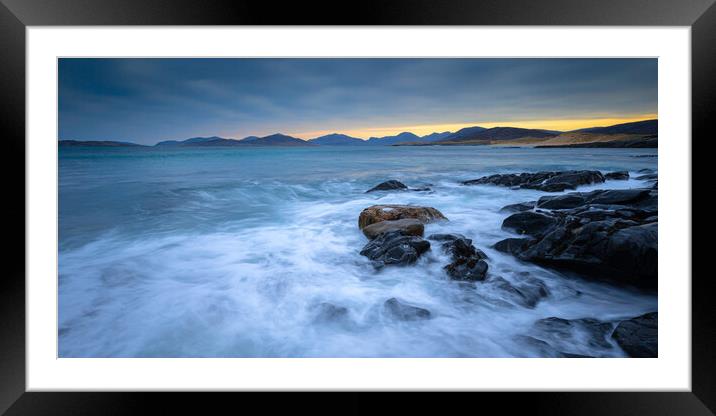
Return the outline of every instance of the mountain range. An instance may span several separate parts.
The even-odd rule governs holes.
[[[602,127],[594,127],[564,132],[551,130],[510,127],[498,127],[488,128],[477,126],[464,128],[454,132],[435,132],[422,137],[410,132],[403,132],[393,136],[373,137],[366,140],[338,133],[334,133],[306,140],[278,133],[263,137],[251,136],[239,140],[215,136],[209,137],[195,137],[183,140],[169,140],[158,142],[154,147],[229,147],[260,146],[362,146],[391,145],[395,146],[414,145],[420,146],[431,145],[488,145],[503,146],[508,145],[548,147],[657,147],[658,139],[658,120],[654,119]],[[125,141],[93,141],[59,140],[59,146],[97,146],[108,147],[145,146]]]

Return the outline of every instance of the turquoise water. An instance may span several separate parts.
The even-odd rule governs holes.
[[[483,186],[463,186],[458,182],[494,173],[572,169],[624,170],[657,169],[657,157],[634,157],[656,154],[656,149],[530,149],[473,147],[372,147],[268,148],[236,149],[60,148],[59,163],[59,356],[74,357],[434,357],[497,357],[545,355],[518,336],[534,334],[533,321],[546,317],[616,319],[656,310],[656,296],[590,282],[525,263],[491,249],[491,245],[510,234],[499,227],[507,214],[498,212],[503,205],[537,199],[543,192]],[[544,280],[552,293],[533,310],[518,306],[485,287],[466,287],[448,280],[441,267],[448,262],[444,254],[434,249],[413,266],[375,271],[359,251],[367,241],[356,225],[361,209],[377,203],[405,203],[432,206],[444,213],[451,222],[426,225],[426,234],[459,231],[490,256],[490,272],[512,281],[522,271]],[[436,318],[423,322],[395,322],[380,314],[381,303],[392,296],[431,310]],[[434,192],[365,194],[365,190],[387,179],[396,179],[414,187],[430,185]],[[340,324],[315,321],[315,306],[323,301],[349,308],[349,320]],[[565,352],[601,356],[624,356],[619,347],[599,348],[577,339],[562,347]],[[579,190],[638,187],[644,184],[634,179],[584,187]]]

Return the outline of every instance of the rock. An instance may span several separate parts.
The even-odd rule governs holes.
[[[408,218],[413,218],[418,220],[424,224],[436,221],[447,219],[441,212],[434,208],[430,207],[413,206],[409,205],[374,205],[363,210],[359,216],[359,228],[362,229],[371,224],[389,220],[396,220]]]
[[[499,276],[492,276],[485,283],[498,290],[502,291],[507,298],[514,303],[521,306],[532,309],[537,305],[540,300],[548,296],[549,292],[543,281],[535,278],[528,282],[522,282],[518,284],[513,284]]]
[[[512,204],[505,206],[500,209],[500,212],[519,212],[532,210],[536,206],[536,201],[530,201],[528,202]]]
[[[573,339],[586,339],[589,346],[596,348],[607,349],[614,348],[605,337],[612,331],[613,325],[608,322],[603,322],[592,318],[572,319],[571,320],[555,317],[550,317],[536,321],[534,328],[553,339],[568,343]]]
[[[316,312],[316,316],[314,322],[326,323],[329,322],[339,322],[346,321],[348,317],[348,309],[344,307],[337,306],[327,302],[322,302],[313,308]]]
[[[508,238],[503,240],[502,240],[493,245],[493,248],[501,252],[507,253],[515,255],[525,250],[529,242],[534,240],[531,238]]]
[[[388,180],[372,188],[365,193],[368,193],[378,191],[404,190],[408,187],[401,182],[396,180]]]
[[[370,239],[374,239],[380,234],[392,231],[402,231],[404,235],[423,236],[424,232],[424,226],[421,221],[413,218],[404,218],[404,219],[384,221],[371,224],[363,228],[364,235]]]
[[[586,277],[593,277],[648,288],[656,288],[658,248],[658,191],[647,189],[627,189],[623,190],[600,190],[584,193],[577,192],[553,197],[542,197],[538,202],[538,207],[555,209],[550,211],[516,213],[507,218],[503,224],[503,228],[530,235],[533,239],[508,239],[498,242],[494,247],[499,251],[513,254],[522,260],[562,269],[578,272]]]
[[[549,196],[541,197],[537,202],[536,207],[544,209],[568,209],[575,208],[584,204],[586,199],[579,193],[569,193],[569,194],[554,196]]]
[[[386,265],[406,265],[414,263],[423,253],[430,249],[430,243],[418,236],[406,235],[399,231],[392,231],[381,234],[364,246],[360,254],[374,261],[375,267],[382,267]]]
[[[431,317],[431,312],[426,309],[402,303],[395,298],[391,298],[384,302],[384,311],[389,315],[396,319],[404,321],[410,321],[430,319]]]
[[[578,171],[565,171],[510,174],[497,174],[463,182],[464,185],[490,184],[515,188],[535,189],[550,192],[559,192],[569,189],[576,189],[577,186],[604,182],[604,176],[598,171],[580,170]]]
[[[630,357],[649,358],[658,358],[658,312],[652,312],[637,317],[622,321],[619,323],[612,334],[612,337],[617,343]]]
[[[512,214],[503,221],[502,228],[513,231],[519,234],[526,234],[532,236],[538,236],[543,234],[556,224],[557,219],[551,216],[535,212],[527,211]]]
[[[483,260],[487,258],[486,254],[472,245],[472,241],[459,234],[435,234],[428,237],[430,239],[443,242],[442,247],[445,252],[451,255],[452,262],[444,267],[447,273],[453,280],[470,281],[479,281],[484,280],[488,269],[488,264]]]
[[[642,175],[635,178],[635,179],[639,180],[652,181],[658,180],[658,174],[656,173],[650,173],[648,174]]]
[[[610,180],[628,180],[630,176],[628,172],[629,171],[618,171],[614,172],[610,172],[604,175],[605,179]]]

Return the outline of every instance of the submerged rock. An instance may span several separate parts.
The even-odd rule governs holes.
[[[407,190],[408,188],[406,185],[399,181],[395,180],[388,180],[372,188],[365,193],[368,193],[378,191],[404,190]]]
[[[628,180],[630,176],[628,172],[626,171],[618,171],[614,172],[610,172],[604,175],[605,179],[610,180]]]
[[[381,267],[387,265],[406,265],[414,263],[421,255],[430,249],[430,243],[420,237],[411,235],[407,235],[400,231],[392,231],[381,234],[364,246],[360,254],[374,261],[375,267]]]
[[[348,317],[348,309],[344,307],[334,305],[330,303],[326,302],[322,302],[322,303],[315,305],[313,309],[316,314],[314,322],[322,323],[335,322],[343,322],[347,321]]]
[[[423,236],[424,232],[424,226],[421,221],[413,218],[403,218],[405,219],[383,221],[371,224],[363,228],[364,235],[370,239],[374,239],[381,234],[392,231],[402,231],[405,235]]]
[[[612,330],[613,324],[609,322],[605,322],[590,318],[572,319],[566,319],[555,317],[551,317],[537,320],[533,327],[555,341],[562,341],[568,343],[573,339],[584,339],[586,336],[587,344],[591,347],[605,349],[610,349],[614,347],[607,341],[607,336]]]
[[[451,255],[451,263],[443,267],[452,280],[473,281],[479,281],[484,280],[488,269],[488,264],[483,260],[488,258],[485,253],[473,246],[471,240],[459,234],[435,234],[428,237],[430,240],[442,241],[442,247],[445,252]]]
[[[534,173],[506,174],[497,174],[483,177],[473,180],[464,181],[463,185],[491,184],[501,186],[540,190],[548,192],[561,192],[567,189],[576,189],[577,186],[603,182],[606,180],[600,171],[582,170],[576,171],[546,171]]]
[[[654,181],[658,180],[658,174],[656,173],[651,173],[647,174],[636,177],[637,180]]]
[[[519,283],[515,284],[511,283],[502,277],[498,276],[492,276],[484,283],[502,292],[509,301],[520,306],[532,309],[544,298],[549,296],[549,291],[545,284],[542,280],[534,278],[526,279]]]
[[[391,298],[384,302],[384,311],[390,316],[396,319],[404,321],[410,321],[430,319],[431,317],[431,312],[427,309],[422,308],[402,303],[395,298]]]
[[[585,276],[611,280],[627,284],[651,288],[656,287],[658,245],[658,191],[647,189],[629,189],[625,190],[601,190],[585,193],[573,193],[552,197],[541,197],[536,206],[542,208],[550,208],[554,211],[516,213],[504,220],[503,228],[530,235],[532,239],[507,239],[494,244],[495,249],[512,254],[521,259],[577,272]]]
[[[375,205],[364,209],[360,214],[358,224],[361,230],[369,225],[383,221],[396,220],[410,218],[416,219],[424,224],[441,220],[448,220],[441,212],[434,208],[408,205]]]
[[[658,357],[658,312],[652,312],[637,317],[622,321],[619,323],[612,334],[612,337],[623,350],[631,357],[648,358],[652,357],[654,358]]]

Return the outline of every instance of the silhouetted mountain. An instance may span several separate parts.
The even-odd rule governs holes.
[[[420,142],[420,137],[412,133],[408,132],[403,132],[399,134],[394,136],[372,137],[368,139],[367,143],[371,145],[391,145],[401,143]]]
[[[456,132],[449,135],[439,140],[460,140],[467,139],[471,138],[474,134],[487,130],[486,128],[478,126],[470,127],[461,129]]]
[[[177,140],[170,140],[158,142],[155,146],[186,146],[199,145],[205,143],[212,142],[219,143],[220,141],[227,140],[236,141],[231,139],[226,139],[216,136],[209,137],[195,137],[179,141]]]
[[[441,140],[437,143],[448,142],[484,142],[488,144],[493,141],[511,140],[527,138],[545,139],[557,136],[560,132],[538,129],[530,129],[511,127],[496,127],[487,129],[480,127],[470,127],[459,131]]]
[[[295,146],[312,145],[309,143],[300,139],[280,134],[276,134],[264,137],[249,136],[241,140],[221,138],[217,136],[207,137],[196,137],[180,141],[172,140],[160,142],[154,146],[185,147],[222,147],[245,146]]]
[[[89,141],[67,140],[59,140],[58,145],[62,147],[145,147],[147,146],[129,142],[117,141]]]
[[[333,133],[308,140],[309,143],[321,145],[365,145],[366,141],[361,139],[349,136],[343,134]]]
[[[653,119],[651,120],[647,120],[635,122],[625,123],[604,127],[595,127],[576,130],[573,132],[601,134],[629,134],[652,135],[658,134],[658,119]]]
[[[420,141],[423,142],[432,142],[441,140],[446,138],[452,134],[454,133],[447,131],[440,133],[436,132],[420,137]]]
[[[313,144],[301,139],[277,133],[275,134],[259,138],[248,142],[252,145],[271,146],[311,146],[315,144]],[[240,143],[244,143],[244,141],[240,141]]]

